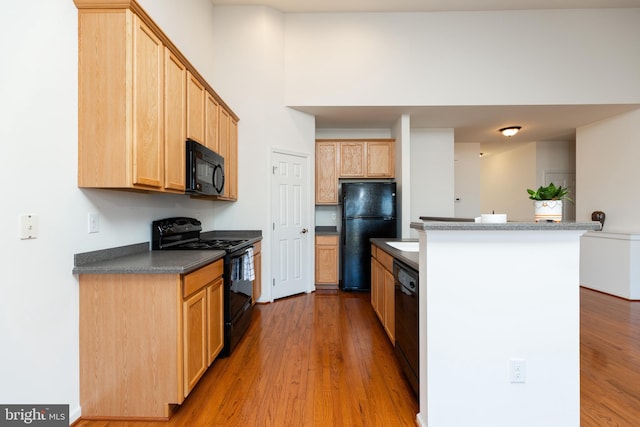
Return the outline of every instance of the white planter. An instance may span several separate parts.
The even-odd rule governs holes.
[[[563,209],[563,204],[562,200],[544,200],[540,201],[534,201],[535,213],[535,222],[558,222],[562,221]]]

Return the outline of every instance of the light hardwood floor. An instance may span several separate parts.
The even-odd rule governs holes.
[[[256,306],[255,320],[242,342],[230,358],[217,360],[169,422],[78,421],[77,427],[241,426],[413,426],[418,407],[409,387],[400,373],[389,342],[370,305],[369,294],[320,291],[315,293],[287,298],[272,304]],[[581,287],[581,427],[628,426],[640,426],[640,302],[631,302]]]
[[[640,426],[640,302],[633,302],[587,289],[581,287],[581,427],[597,427],[610,426],[631,427]]]

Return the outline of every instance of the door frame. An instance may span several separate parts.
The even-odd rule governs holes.
[[[315,211],[313,208],[315,201],[315,167],[311,165],[312,154],[277,148],[272,148],[269,155],[270,180],[269,187],[270,194],[269,219],[270,226],[269,233],[271,244],[271,250],[270,263],[271,267],[270,276],[268,284],[269,292],[268,294],[269,302],[274,302],[273,291],[274,283],[280,272],[279,258],[276,255],[278,239],[274,224],[275,224],[274,212],[275,196],[273,193],[274,179],[273,167],[274,167],[273,161],[276,154],[298,157],[304,159],[307,165],[307,180],[308,188],[305,205],[309,224],[308,228],[309,239],[305,243],[306,257],[302,259],[303,267],[308,279],[305,288],[305,293],[309,293],[315,291],[315,276],[314,253],[315,231]]]

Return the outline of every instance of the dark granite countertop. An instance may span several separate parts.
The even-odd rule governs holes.
[[[187,274],[197,269],[224,257],[226,251],[218,250],[197,250],[153,251],[149,250],[149,242],[83,253],[75,254],[73,274]]]
[[[149,242],[135,244],[76,254],[74,256],[74,263],[73,274],[187,274],[199,268],[224,257],[225,250],[169,250],[151,251]],[[203,239],[214,239],[218,238],[235,240],[246,239],[252,244],[262,240],[262,232],[258,230],[218,230],[200,233]]]
[[[417,239],[403,239],[381,238],[371,238],[370,242],[404,263],[418,271],[419,267],[419,252],[402,251],[391,246],[385,243],[391,241],[406,241],[417,242]]]
[[[337,226],[316,226],[315,229],[315,234],[318,235],[338,235]]]

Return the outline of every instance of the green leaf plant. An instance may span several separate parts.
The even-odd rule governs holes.
[[[569,191],[568,188],[560,186],[555,186],[552,182],[546,187],[541,186],[535,191],[531,189],[526,189],[529,195],[529,199],[541,201],[542,200],[566,200],[573,202],[568,196]]]

